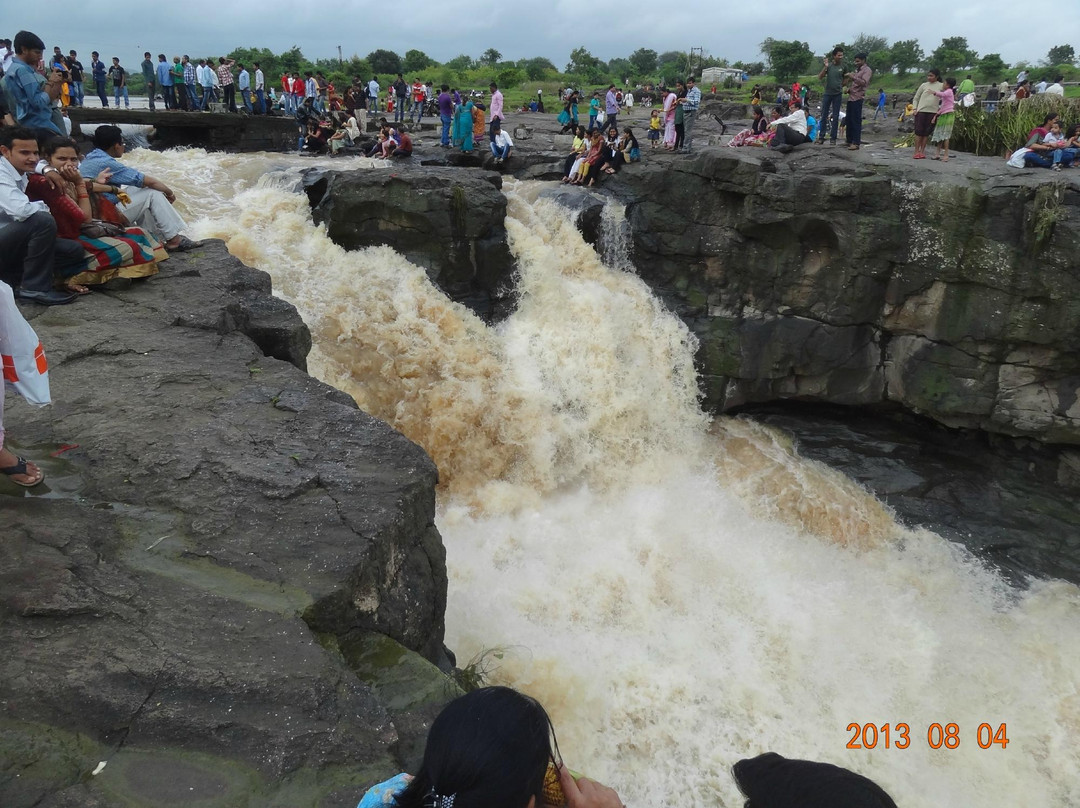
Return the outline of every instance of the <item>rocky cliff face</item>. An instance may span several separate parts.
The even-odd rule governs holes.
[[[157,805],[161,804],[354,806],[363,788],[387,772],[415,765],[426,722],[455,689],[441,671],[446,579],[443,545],[433,522],[436,467],[419,447],[356,408],[351,399],[301,372],[311,338],[293,307],[271,297],[269,276],[241,265],[216,242],[164,262],[160,276],[60,308],[26,310],[48,350],[55,405],[38,411],[9,396],[8,438],[45,466],[48,485],[0,503],[0,705],[0,803],[6,807]]]
[[[1065,443],[1080,443],[1080,357],[1080,192],[1071,175],[1014,171],[1000,161],[963,159],[947,164],[913,165],[905,151],[859,159],[811,148],[780,159],[756,149],[714,149],[674,163],[649,162],[622,172],[610,188],[626,198],[634,235],[634,260],[642,275],[688,323],[701,340],[699,357],[706,404],[720,410],[777,399],[803,399],[848,404],[894,404],[947,424]]]

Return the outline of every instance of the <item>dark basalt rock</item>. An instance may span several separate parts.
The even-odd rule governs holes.
[[[429,719],[457,691],[437,666],[449,666],[442,646],[446,585],[444,549],[433,521],[436,468],[424,452],[390,427],[358,410],[350,398],[301,372],[310,338],[294,308],[270,297],[270,278],[229,256],[219,241],[164,262],[160,275],[139,283],[115,284],[67,308],[25,307],[49,355],[54,405],[41,410],[9,397],[6,418],[9,439],[46,468],[46,485],[29,491],[6,486],[0,494],[0,644],[10,652],[0,656],[0,803],[7,808],[37,805],[166,805],[198,799],[205,805],[266,804],[352,806],[366,784],[414,764]],[[394,663],[364,665],[362,679],[341,647],[361,637]],[[413,685],[387,691],[406,659]]]
[[[316,223],[325,223],[331,240],[348,250],[387,244],[415,263],[425,268],[432,280],[453,299],[463,302],[482,316],[491,318],[511,294],[507,280],[514,266],[506,241],[505,220],[506,201],[501,192],[501,175],[487,171],[466,171],[396,164],[389,171],[328,172],[310,182],[320,185],[322,193],[308,185]],[[458,155],[480,163],[482,154]]]

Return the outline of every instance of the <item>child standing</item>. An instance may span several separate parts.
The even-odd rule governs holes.
[[[599,93],[594,92],[590,101],[589,114],[589,125],[587,130],[590,134],[595,130],[600,107]]]
[[[661,125],[660,111],[654,108],[651,112],[649,124],[648,138],[651,148],[657,147],[659,140]]]
[[[949,160],[948,148],[955,116],[955,93],[956,79],[948,76],[945,80],[945,88],[940,91],[932,91],[940,100],[940,105],[936,117],[936,124],[930,139],[937,147],[937,151],[933,159],[945,162]]]

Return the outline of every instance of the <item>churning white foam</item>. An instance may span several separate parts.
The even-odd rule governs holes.
[[[767,750],[847,765],[878,780],[903,806],[1080,806],[1080,595],[1072,585],[1044,581],[1014,592],[959,548],[931,534],[900,529],[880,504],[835,473],[797,457],[779,435],[747,420],[707,419],[698,408],[692,366],[693,338],[633,274],[604,267],[561,210],[536,197],[536,185],[509,183],[508,233],[520,268],[520,307],[507,321],[492,329],[432,288],[423,271],[385,247],[345,253],[312,224],[305,197],[286,190],[310,161],[267,155],[227,156],[194,150],[156,154],[138,150],[128,159],[177,189],[196,236],[222,236],[239,258],[272,274],[277,292],[296,304],[316,339],[312,370],[429,449],[443,476],[439,520],[451,569],[446,640],[463,661],[487,648],[505,648],[494,677],[537,695],[551,710],[569,765],[613,784],[629,804],[742,805],[728,772],[735,760]],[[849,723],[909,724],[908,749],[846,750]],[[930,749],[926,728],[953,721],[961,727],[959,749]],[[977,728],[1007,725],[1008,747],[979,748]],[[335,167],[369,167],[365,161],[326,161]]]

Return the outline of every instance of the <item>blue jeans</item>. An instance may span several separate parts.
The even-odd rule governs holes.
[[[95,80],[97,94],[101,102],[103,108],[109,108],[106,87],[106,83],[104,79],[99,80]]]
[[[841,105],[841,94],[827,94],[823,96],[821,111],[819,142],[824,142],[827,130],[829,130],[831,142],[835,144],[837,138]]]
[[[395,115],[394,122],[399,122],[403,123],[405,119],[405,111],[408,104],[408,97],[396,96],[395,99]]]
[[[440,115],[440,119],[442,124],[441,143],[444,146],[450,146],[450,128],[452,120],[452,116],[448,115]]]
[[[1024,155],[1025,166],[1032,165],[1045,168],[1050,168],[1053,164],[1050,159],[1037,152],[1031,151]]]
[[[256,97],[256,113],[261,115],[266,113],[266,108],[264,90],[260,89],[256,89],[255,93]]]
[[[504,160],[508,158],[511,148],[509,145],[505,146],[500,149],[495,142],[490,142],[490,148],[492,153],[496,158]]]
[[[77,106],[82,106],[84,98],[83,83],[81,82],[71,82],[70,86],[72,103]]]
[[[284,112],[288,115],[294,115],[296,111],[296,97],[291,93],[284,93]]]
[[[1067,166],[1071,165],[1074,161],[1078,152],[1078,150],[1074,148],[1066,148],[1064,149],[1056,149],[1053,153],[1053,164],[1063,164]]]
[[[847,102],[846,119],[846,140],[849,145],[861,145],[862,115],[864,102],[861,98],[860,100],[850,100]]]
[[[213,87],[211,86],[203,86],[203,90],[202,97],[200,101],[200,109],[209,109],[209,104],[216,101],[217,97]]]
[[[883,105],[878,105],[875,110],[875,114],[873,120],[875,121],[878,119],[878,115],[881,114],[884,118],[888,119],[888,113]]]
[[[195,84],[187,84],[185,85],[188,95],[189,103],[189,107],[192,111],[200,109],[200,100],[197,93]]]
[[[114,87],[114,96],[115,106],[119,108],[121,94],[123,95],[125,107],[130,107],[127,86],[122,87]]]
[[[245,88],[240,90],[243,104],[248,113],[253,113],[253,107],[251,101],[251,93],[250,89]]]
[[[410,121],[415,119],[418,123],[421,120],[423,111],[423,102],[414,100],[412,102],[410,113]]]

